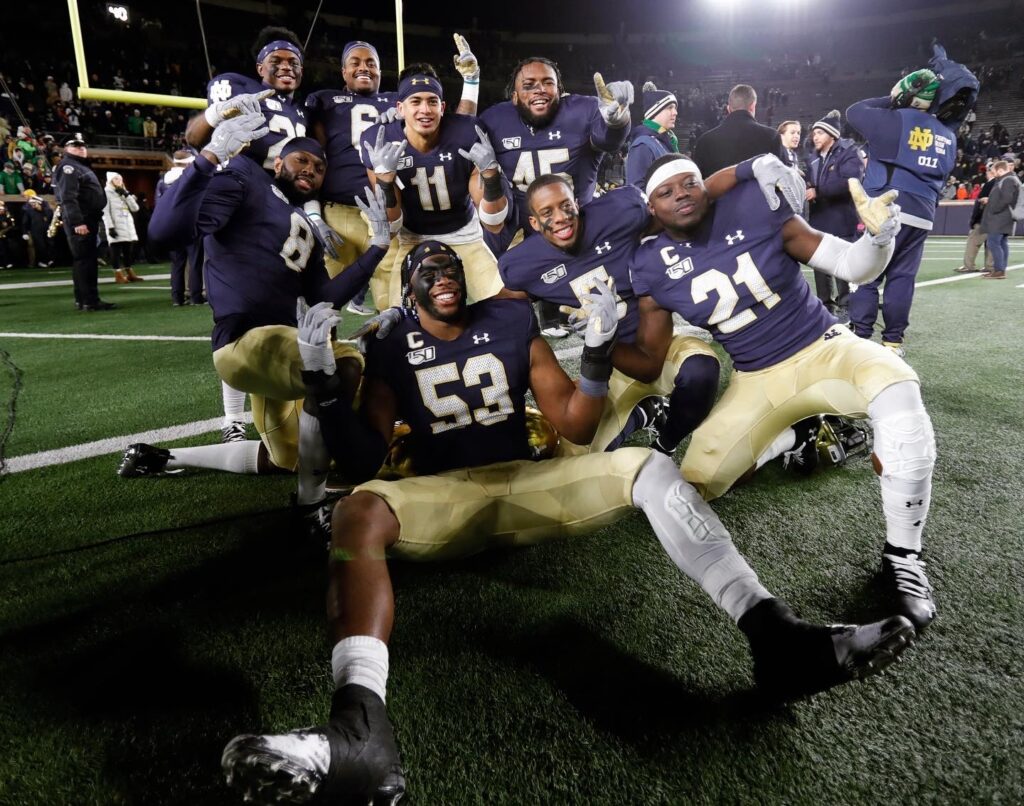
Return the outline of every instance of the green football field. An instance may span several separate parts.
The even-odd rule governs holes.
[[[929,240],[908,337],[908,360],[919,374],[937,436],[938,458],[925,548],[940,618],[887,674],[782,708],[766,706],[753,691],[747,642],[724,614],[668,561],[642,516],[631,517],[586,539],[485,555],[448,565],[393,565],[397,609],[387,698],[406,768],[410,804],[794,804],[1024,804],[1024,483],[1024,239],[1011,241],[1011,271],[1004,282],[957,274],[963,239]],[[228,804],[241,802],[223,783],[219,763],[223,746],[235,733],[280,731],[324,721],[332,688],[324,611],[326,567],[322,550],[304,540],[286,506],[295,479],[196,471],[165,478],[122,480],[115,473],[122,448],[139,439],[173,446],[211,443],[219,439],[220,389],[209,357],[210,308],[171,308],[166,266],[141,267],[146,283],[101,286],[102,296],[122,306],[114,312],[76,313],[67,269],[0,271],[0,437],[6,468],[0,484],[0,804]],[[875,573],[885,533],[876,480],[865,456],[841,468],[798,480],[772,465],[713,505],[768,587],[814,621],[868,620],[887,612]],[[359,318],[347,315],[341,332],[352,332]]]

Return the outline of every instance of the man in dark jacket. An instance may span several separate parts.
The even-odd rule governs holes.
[[[678,140],[673,130],[676,121],[678,104],[675,95],[665,90],[658,90],[653,82],[646,82],[643,87],[643,96],[644,119],[641,124],[633,127],[626,163],[626,183],[642,188],[647,170],[654,161],[666,154],[679,152]]]
[[[33,254],[28,263],[33,267],[48,267],[53,265],[52,254],[47,232],[53,213],[47,204],[37,195],[33,192],[28,198],[28,202],[23,206],[21,227],[26,246]]]
[[[786,161],[786,155],[778,132],[755,121],[757,97],[755,90],[750,85],[738,84],[731,90],[728,99],[727,116],[719,126],[707,132],[699,138],[694,149],[693,158],[703,176],[709,176],[722,168],[737,164],[748,158],[766,153],[775,155]]]
[[[849,192],[848,178],[862,179],[864,172],[863,154],[851,140],[840,139],[841,119],[839,110],[832,110],[812,126],[811,135],[818,156],[809,163],[807,196],[811,225],[815,228],[849,241],[856,240],[859,220]],[[850,286],[847,282],[819,271],[814,272],[816,294],[828,310],[843,323],[849,322],[847,310]],[[833,278],[835,283],[835,294],[833,297]]]
[[[996,160],[992,166],[992,171],[995,176],[995,183],[989,196],[984,204],[984,210],[981,220],[981,231],[986,234],[986,246],[993,260],[993,269],[981,276],[986,279],[1005,279],[1008,260],[1008,238],[1014,233],[1016,222],[1012,215],[1012,210],[1021,191],[1021,183],[1013,173],[1010,164],[1004,160]]]
[[[64,155],[57,172],[54,190],[62,211],[63,224],[73,258],[73,278],[76,309],[86,311],[110,310],[118,306],[101,300],[98,293],[98,260],[97,235],[103,210],[106,205],[106,196],[100,182],[89,166],[87,144],[79,132],[64,143]]]
[[[968,273],[980,271],[991,272],[993,267],[992,255],[985,245],[986,237],[981,228],[981,221],[987,199],[991,192],[996,180],[991,163],[986,166],[986,181],[974,203],[969,224],[969,231],[966,243],[963,264],[953,271],[960,273]],[[985,253],[984,269],[976,269],[977,254],[984,245]]]

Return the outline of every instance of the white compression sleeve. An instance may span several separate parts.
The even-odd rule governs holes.
[[[712,599],[736,621],[758,602],[773,597],[760,583],[756,574],[735,547],[728,532],[711,508],[681,476],[674,462],[664,454],[653,452],[637,475],[632,492],[634,504],[643,510],[663,547],[677,567],[699,584]]]
[[[895,239],[890,239],[885,245],[879,246],[873,243],[870,235],[866,233],[855,242],[845,241],[831,234],[823,233],[822,241],[808,263],[810,267],[845,281],[860,284],[872,281],[886,268],[895,248]]]

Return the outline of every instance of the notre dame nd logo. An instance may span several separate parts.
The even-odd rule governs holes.
[[[915,126],[910,133],[908,144],[911,150],[927,150],[933,145],[934,137],[931,129],[925,129]]]

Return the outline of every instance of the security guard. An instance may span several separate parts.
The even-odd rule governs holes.
[[[63,223],[73,259],[73,279],[76,310],[88,311],[111,310],[118,306],[101,300],[98,294],[98,251],[97,240],[99,224],[106,201],[105,193],[95,174],[89,166],[87,145],[80,133],[76,133],[64,143],[64,154],[55,178],[55,194],[62,211]]]

